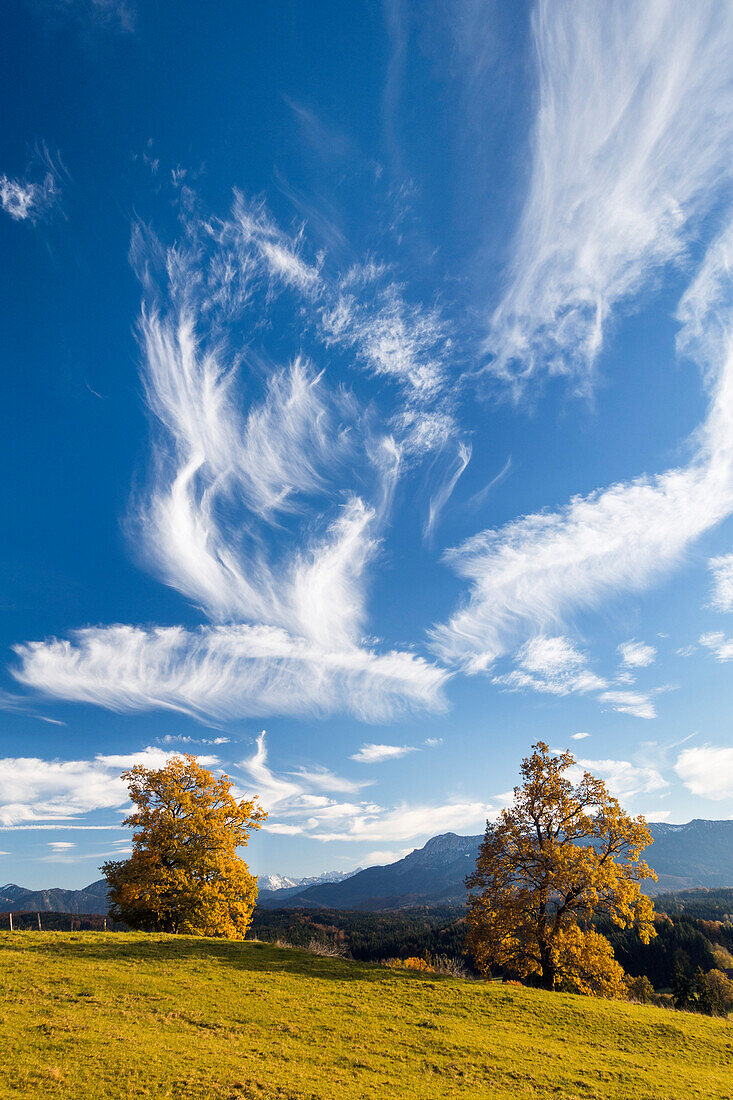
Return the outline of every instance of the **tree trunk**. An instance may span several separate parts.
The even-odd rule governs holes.
[[[543,945],[540,949],[541,967],[541,977],[540,982],[541,988],[551,991],[554,989],[556,977],[556,968],[551,956],[551,952],[548,946]]]

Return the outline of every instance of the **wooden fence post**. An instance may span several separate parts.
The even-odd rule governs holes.
[[[10,912],[9,915],[9,923],[10,931],[13,932],[13,925],[12,912]]]

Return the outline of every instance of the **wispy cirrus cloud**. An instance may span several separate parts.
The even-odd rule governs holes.
[[[682,324],[677,343],[679,353],[698,361],[710,396],[708,415],[695,436],[690,464],[574,498],[560,511],[523,516],[498,529],[482,532],[446,554],[446,559],[471,585],[467,599],[448,621],[432,631],[433,647],[442,660],[473,673],[485,670],[530,633],[552,633],[577,611],[594,609],[620,592],[642,591],[679,564],[694,541],[733,512],[733,347],[728,324],[733,312],[733,223],[727,225],[709,248],[677,311]]]
[[[639,718],[652,719],[657,717],[653,697],[660,689],[644,692],[619,689],[593,671],[585,654],[567,637],[537,635],[524,644],[514,656],[514,667],[511,671],[492,676],[492,682],[506,690],[518,692],[532,691],[558,696],[593,693],[604,707]],[[589,734],[578,734],[573,737],[580,740]]]
[[[733,136],[730,119],[733,108],[733,78],[728,58],[733,42],[733,12],[727,5],[708,0],[682,8],[672,0],[651,0],[643,5],[618,4],[611,0],[580,6],[567,0],[540,0],[531,20],[538,72],[538,104],[532,139],[529,188],[519,223],[504,293],[490,320],[490,332],[485,345],[491,371],[510,382],[518,393],[531,377],[543,374],[573,376],[579,390],[587,389],[613,309],[650,286],[661,267],[682,257],[700,217],[713,206],[723,184],[729,181]]]
[[[618,646],[618,651],[623,665],[628,668],[641,668],[649,666],[655,661],[657,654],[656,648],[645,643],[631,640]]]
[[[190,600],[208,620],[198,630],[118,625],[85,628],[69,639],[33,642],[15,647],[21,663],[13,673],[26,686],[58,698],[91,702],[122,711],[166,707],[202,718],[346,711],[368,720],[384,720],[410,709],[441,709],[447,672],[413,653],[366,649],[368,573],[380,549],[396,486],[415,450],[414,429],[393,418],[386,430],[341,380],[332,382],[299,353],[282,366],[250,345],[273,309],[294,308],[298,338],[308,332],[328,347],[336,340],[352,352],[354,372],[363,370],[362,355],[375,376],[405,373],[415,410],[422,389],[433,410],[443,381],[434,358],[425,369],[438,380],[423,386],[421,371],[427,348],[434,342],[435,315],[405,306],[397,285],[385,290],[382,270],[326,279],[322,257],[311,258],[301,228],[289,233],[274,223],[264,204],[237,193],[228,219],[214,219],[198,210],[196,196],[181,189],[182,239],[166,248],[148,228],[135,227],[130,255],[144,290],[139,329],[145,402],[150,416],[152,455],[146,485],[136,496],[127,528],[136,554],[160,579]],[[326,334],[322,316],[349,285],[351,318]],[[370,309],[358,307],[358,290],[378,282]]]
[[[355,761],[367,764],[379,763],[388,760],[398,759],[417,750],[414,746],[364,743],[358,751],[349,758]]]
[[[532,690],[562,696],[574,693],[585,693],[606,688],[608,683],[589,669],[586,656],[568,638],[561,636],[552,637],[536,636],[522,646],[516,656],[516,667],[510,672],[493,678],[494,683],[511,690]]]
[[[653,719],[657,717],[656,708],[653,701],[653,696],[657,692],[644,692],[632,690],[609,689],[599,694],[599,701],[618,713],[625,713],[637,718],[648,719]]]
[[[709,565],[713,575],[713,589],[710,604],[715,610],[726,612],[733,611],[733,554],[715,556],[710,560]]]
[[[384,807],[372,801],[346,801],[328,795],[348,793],[341,777],[334,777],[335,783],[329,787],[322,774],[317,773],[315,782],[309,772],[278,774],[271,769],[268,761],[265,731],[258,736],[254,754],[239,763],[238,768],[253,784],[270,816],[263,829],[281,835],[299,835],[325,842],[340,841],[381,843],[391,839],[398,842],[429,837],[437,832],[453,829],[481,828],[492,808],[489,804],[457,800],[437,805],[404,803],[397,806]]]
[[[122,713],[164,708],[198,717],[228,718],[278,714],[349,712],[367,721],[383,720],[413,709],[441,709],[446,675],[442,669],[410,653],[390,652],[378,654],[356,646],[347,650],[326,650],[277,628],[233,624],[188,631],[180,627],[143,628],[125,625],[85,628],[71,638],[29,643],[15,647],[22,664],[13,674],[25,685],[57,699],[93,703]]]
[[[708,632],[700,636],[699,640],[699,644],[710,651],[720,663],[724,663],[733,660],[733,638],[726,636],[724,632],[720,631]],[[694,651],[694,647],[686,647]]]
[[[454,412],[454,401],[451,395],[449,361],[454,355],[454,343],[447,323],[437,308],[426,308],[406,300],[403,286],[396,282],[387,266],[370,262],[351,267],[337,282],[333,292],[327,296],[321,317],[322,329],[326,343],[352,348],[360,364],[376,377],[386,379],[400,391],[404,399],[403,408],[391,417],[390,425],[410,455],[420,455],[441,450],[460,434]],[[464,456],[466,464],[471,455],[468,450]]]
[[[68,176],[59,156],[52,156],[46,145],[37,145],[25,176],[13,178],[5,174],[0,175],[0,208],[15,221],[23,221],[34,224],[44,219],[60,204],[63,180]]]

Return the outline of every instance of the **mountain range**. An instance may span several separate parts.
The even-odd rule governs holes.
[[[272,896],[276,895],[281,899],[299,892],[308,887],[316,885],[339,883],[359,872],[363,869],[359,867],[351,871],[329,871],[316,876],[309,876],[297,879],[276,874],[270,875],[262,875],[258,877],[259,899],[260,903]]]
[[[287,896],[277,891],[259,900],[263,908],[293,907],[378,910],[396,909],[422,905],[463,904],[466,894],[464,880],[475,864],[482,835],[465,837],[447,833],[435,837],[399,861],[385,866],[368,868],[339,883],[314,885],[299,891],[290,891]],[[658,882],[648,884],[650,894],[700,887],[733,887],[733,820],[713,821],[697,819],[685,824],[649,823],[654,842],[645,854],[649,863],[658,873]]]
[[[349,872],[327,872],[322,875],[297,879],[280,876],[260,876],[258,904],[263,908],[316,908],[386,910],[443,904],[462,904],[465,900],[465,877],[474,867],[482,835],[468,837],[447,833],[432,838],[426,844],[395,863]],[[645,855],[658,875],[658,882],[651,885],[649,892],[674,891],[700,887],[733,887],[733,820],[713,821],[697,819],[685,824],[649,823],[655,842]],[[0,887],[0,911],[51,911],[83,914],[106,913],[106,882],[102,879],[81,890],[56,889],[33,891],[11,884]]]
[[[68,890],[56,888],[34,891],[9,883],[0,887],[0,912],[19,911],[60,912],[78,915],[87,914],[107,914],[107,881],[101,879],[80,890]]]

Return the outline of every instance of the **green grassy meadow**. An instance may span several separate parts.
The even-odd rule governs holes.
[[[122,1100],[133,1097],[212,1098],[275,1100],[462,1097],[491,1100],[552,1097],[556,1100],[657,1100],[733,1098],[733,1026],[731,1022],[660,1009],[530,990],[497,983],[470,982],[323,958],[262,943],[137,934],[8,932],[0,935],[0,1037],[0,1097],[53,1097]]]

